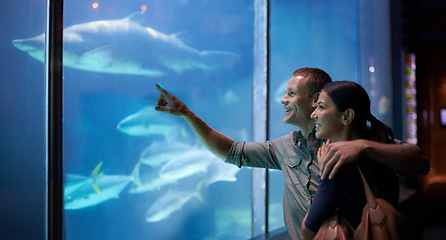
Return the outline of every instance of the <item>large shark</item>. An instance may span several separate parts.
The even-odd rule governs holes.
[[[192,48],[181,41],[176,34],[166,34],[140,24],[134,19],[144,13],[135,13],[128,17],[116,20],[104,20],[82,23],[68,27],[63,30],[63,62],[64,66],[86,71],[115,74],[141,75],[154,77],[162,75],[170,71],[180,74],[187,70],[202,69],[205,73],[231,66],[238,60],[238,56],[233,53],[221,51],[202,51]],[[17,48],[28,53],[32,57],[44,63],[45,32],[35,37],[24,39],[13,40],[13,45]]]

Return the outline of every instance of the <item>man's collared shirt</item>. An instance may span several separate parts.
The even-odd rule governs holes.
[[[317,149],[322,145],[323,141],[318,139],[314,136],[314,130],[310,135],[308,143],[299,131],[293,131],[289,134],[264,143],[253,142],[249,143],[245,142],[235,142],[232,146],[226,162],[236,165],[239,167],[244,166],[265,168],[282,170],[285,181],[283,203],[284,221],[288,231],[288,235],[289,239],[301,239],[301,225],[305,216],[309,209],[313,198],[316,193],[320,180],[319,175],[320,171],[316,155]]]

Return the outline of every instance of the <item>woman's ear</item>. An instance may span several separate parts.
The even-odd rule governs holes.
[[[353,120],[355,116],[355,112],[352,108],[348,108],[348,109],[344,111],[343,116],[343,124],[345,125],[349,125]]]

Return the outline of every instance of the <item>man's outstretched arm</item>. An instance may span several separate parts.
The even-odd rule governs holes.
[[[211,152],[222,160],[226,159],[229,153],[231,147],[234,141],[230,138],[223,134],[212,128],[205,122],[191,111],[186,105],[175,96],[170,94],[164,89],[160,85],[156,84],[156,88],[161,92],[157,100],[157,105],[155,108],[155,110],[168,113],[175,116],[178,116],[184,119],[188,125],[198,138],[203,145]]]
[[[331,143],[327,146],[328,150],[327,154],[319,163],[321,171],[321,179],[329,178],[332,179],[339,170],[342,165],[354,162],[358,160],[362,157],[366,157],[372,160],[382,164],[399,174],[405,176],[416,176],[428,173],[430,169],[429,160],[423,151],[416,145],[406,143],[396,144],[386,144],[362,139],[352,141]]]

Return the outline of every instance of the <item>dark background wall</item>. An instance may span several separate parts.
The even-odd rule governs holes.
[[[446,239],[446,221],[444,217],[446,213],[446,207],[444,203],[446,199],[446,128],[440,125],[440,108],[446,108],[446,0],[402,0],[400,7],[402,32],[401,37],[403,49],[416,54],[417,99],[418,129],[418,144],[423,149],[430,159],[431,169],[430,173],[420,178],[421,196],[418,202],[421,212],[417,216],[422,220],[418,222],[425,226],[421,239]],[[420,235],[414,234],[411,239],[419,239]],[[413,209],[407,211],[412,213],[415,206],[407,205]]]

